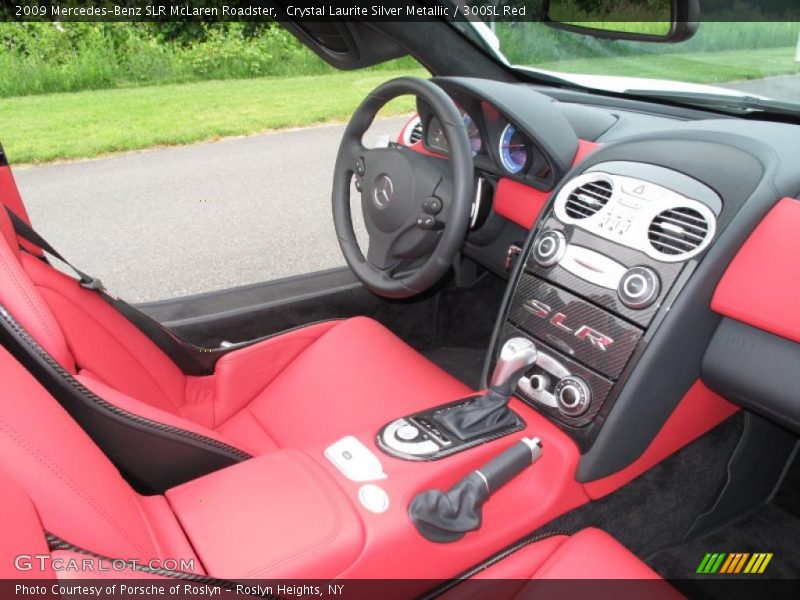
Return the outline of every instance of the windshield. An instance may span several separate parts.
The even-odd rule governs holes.
[[[695,35],[686,41],[673,44],[607,40],[553,28],[538,22],[499,22],[486,24],[499,41],[499,50],[511,65],[524,69],[543,70],[580,85],[628,93],[645,90],[650,97],[675,97],[677,92],[690,99],[690,94],[723,94],[735,96],[758,96],[776,100],[800,112],[800,22],[701,22]],[[485,37],[491,38],[492,34],[484,30]],[[642,28],[656,24],[641,23]]]

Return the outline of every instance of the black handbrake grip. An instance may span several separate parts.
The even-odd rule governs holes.
[[[542,453],[542,445],[539,438],[523,439],[475,471],[485,482],[489,494],[493,493],[510,481],[539,458]]]
[[[469,532],[480,528],[482,521],[482,507],[491,495],[540,458],[542,454],[542,444],[538,438],[523,439],[478,469],[471,472],[446,492],[437,489],[424,491],[415,496],[408,508],[409,515],[416,528],[426,539],[436,542],[443,543],[456,541]]]

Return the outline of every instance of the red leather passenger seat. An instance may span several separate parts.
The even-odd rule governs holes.
[[[59,365],[102,399],[130,413],[217,440],[254,455],[285,447],[331,442],[344,435],[371,427],[377,428],[390,419],[465,396],[471,391],[371,319],[361,317],[310,325],[231,352],[219,360],[212,376],[187,376],[152,341],[100,297],[39,258],[20,249],[7,213],[0,209],[0,303]]]

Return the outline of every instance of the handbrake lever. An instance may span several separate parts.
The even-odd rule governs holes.
[[[524,438],[490,461],[466,476],[446,492],[436,489],[422,492],[415,497],[409,506],[409,516],[421,535],[434,542],[444,543],[456,541],[469,532],[480,528],[482,521],[482,507],[491,495],[539,459],[542,454],[542,444],[539,438]]]

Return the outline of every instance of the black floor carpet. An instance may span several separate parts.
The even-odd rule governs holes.
[[[692,578],[679,582],[678,586],[686,595],[710,597],[716,595],[709,592],[709,587],[705,582],[712,580],[721,581],[731,576],[694,575],[706,552],[770,552],[774,555],[763,575],[749,576],[750,580],[779,579],[800,579],[800,461],[796,459],[784,480],[779,491],[771,502],[738,520],[700,538],[687,541],[659,551],[645,558],[652,567],[665,577],[674,578]],[[742,595],[747,589],[746,585],[742,590]],[[776,587],[775,592],[783,591]],[[738,578],[746,577],[740,574]]]
[[[711,431],[660,463],[619,490],[597,501],[584,505],[544,526],[543,530],[559,529],[572,533],[591,526],[608,532],[639,557],[645,557],[661,549],[681,542],[686,536],[697,517],[711,506],[726,481],[727,463],[736,446],[743,427],[743,415],[734,415]]]
[[[488,346],[487,341],[487,347],[481,348],[449,347],[442,347],[424,351],[424,355],[443,369],[476,391],[479,387],[482,369]]]

